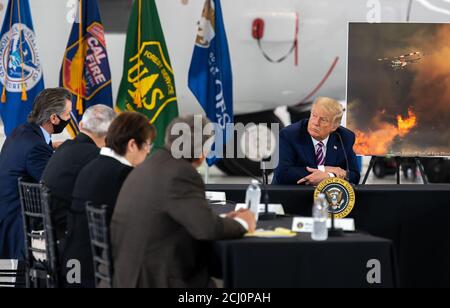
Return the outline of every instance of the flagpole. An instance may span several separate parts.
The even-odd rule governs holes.
[[[76,108],[78,112],[78,115],[82,115],[84,110],[83,109],[82,90],[84,74],[84,46],[83,41],[84,37],[83,32],[83,20],[84,16],[83,9],[83,0],[79,0],[79,13],[78,11],[79,17],[78,42],[78,46],[79,50],[78,50],[77,54],[79,54],[80,59],[78,59],[80,62],[80,70],[80,74],[78,82],[77,100],[76,104]]]
[[[13,22],[12,24],[13,19],[14,9],[14,2],[15,1],[11,2],[10,17],[9,37],[9,44],[11,45],[12,43],[12,30]],[[1,103],[6,103],[6,98],[8,81],[8,73],[6,70],[4,85],[1,97]],[[11,51],[11,46],[10,49],[7,56],[7,63],[10,63]]]
[[[137,108],[142,108],[142,92],[141,71],[141,64],[140,66],[141,58],[141,54],[142,36],[142,4],[141,0],[137,0],[138,2],[138,48],[137,53],[138,57],[137,61],[138,65],[138,87],[137,87],[134,99],[134,103],[136,104]]]
[[[205,184],[209,184],[209,166],[207,162],[205,161],[206,166],[205,173]]]
[[[19,45],[21,61],[22,77],[21,83],[22,89],[21,88],[22,94],[21,99],[24,103],[28,100],[27,95],[25,80],[24,65],[25,67],[24,60],[23,46],[22,35],[22,24],[21,15],[20,0],[18,0],[18,8],[19,28]]]

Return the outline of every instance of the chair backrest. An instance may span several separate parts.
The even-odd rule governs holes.
[[[25,288],[25,275],[24,264],[15,260],[8,259],[10,260],[0,260],[0,288]]]
[[[86,210],[88,222],[91,246],[95,276],[95,281],[96,287],[112,288],[113,270],[112,258],[108,224],[107,223],[107,206],[105,205],[99,208],[92,205],[89,201],[86,205]]]
[[[19,178],[19,189],[20,201],[22,209],[25,244],[25,256],[26,284],[27,288],[32,287],[41,287],[54,288],[58,287],[58,261],[54,229],[51,221],[50,198],[50,194],[48,188],[42,183],[38,184],[28,183]]]

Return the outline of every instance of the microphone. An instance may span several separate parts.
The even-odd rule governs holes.
[[[336,132],[337,135],[340,141],[341,146],[343,151],[346,163],[346,170],[347,174],[346,175],[345,180],[349,181],[350,174],[349,163],[348,157],[345,149],[342,137],[340,133]]]

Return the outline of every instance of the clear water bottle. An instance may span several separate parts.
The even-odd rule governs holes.
[[[259,181],[253,180],[247,190],[246,195],[246,202],[245,200],[248,209],[255,214],[256,220],[258,220],[259,214],[259,207],[261,200],[261,189],[259,185]]]
[[[329,216],[328,207],[328,203],[324,194],[320,194],[314,203],[313,212],[313,226],[312,239],[315,241],[326,241],[328,238],[328,234],[327,221]]]

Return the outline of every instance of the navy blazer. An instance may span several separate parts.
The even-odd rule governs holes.
[[[47,144],[41,129],[38,125],[26,123],[15,129],[7,139],[0,154],[0,259],[23,259],[24,255],[24,240],[20,201],[19,202],[18,179],[22,178],[27,181],[34,182],[39,182],[46,165],[53,153],[53,149]]]
[[[278,167],[276,168],[273,183],[275,185],[297,185],[297,182],[310,174],[306,169],[308,167],[318,169],[314,145],[311,137],[307,129],[309,120],[303,120],[284,129],[280,133],[280,159]],[[325,164],[326,166],[339,167],[347,171],[347,166],[345,158],[344,151],[347,153],[349,164],[349,181],[354,184],[359,184],[360,178],[360,172],[357,161],[357,158],[353,148],[355,141],[355,134],[349,130],[343,127],[339,127],[336,131],[330,135],[327,145],[327,150]],[[338,134],[340,134],[344,145],[343,150]]]

